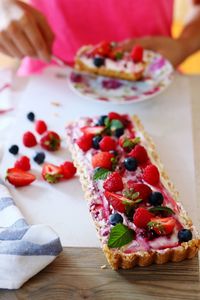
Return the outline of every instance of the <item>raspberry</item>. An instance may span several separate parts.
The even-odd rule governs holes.
[[[122,118],[120,114],[114,112],[110,112],[108,115],[108,118],[111,120],[115,119],[116,120],[120,120],[120,122]]]
[[[96,154],[92,157],[92,162],[93,168],[95,168],[99,167],[104,168],[110,170],[112,169],[112,163],[111,158],[112,160],[113,156],[111,153],[107,152],[100,152]]]
[[[143,178],[147,183],[148,183],[152,185],[154,185],[158,184],[160,177],[159,172],[156,166],[154,165],[149,165],[144,169]]]
[[[104,137],[103,137],[99,144],[101,150],[104,151],[108,151],[115,150],[117,145],[115,140],[111,137],[110,136],[106,136]]]
[[[19,158],[15,163],[14,167],[20,169],[24,171],[29,171],[31,168],[30,164],[30,160],[27,156],[23,156]]]
[[[129,153],[129,156],[136,158],[139,163],[142,164],[146,162],[147,162],[148,158],[147,152],[145,148],[144,147],[140,145],[136,145],[133,150]]]
[[[134,181],[130,180],[127,182],[128,188],[133,188],[135,192],[139,192],[139,194],[138,198],[142,199],[144,201],[148,200],[148,199],[152,192],[150,187],[145,184],[141,183],[135,183]]]
[[[78,138],[76,142],[80,149],[81,149],[85,152],[92,148],[92,143],[93,135],[91,134],[85,134],[83,135],[79,138]]]
[[[130,55],[131,55],[132,60],[136,63],[141,62],[143,59],[143,47],[139,45],[135,45],[137,46],[134,46]]]
[[[123,182],[121,177],[119,173],[115,172],[113,172],[105,181],[103,185],[104,189],[111,192],[117,192],[122,190],[123,188]]]
[[[46,123],[42,120],[38,120],[35,125],[35,129],[38,134],[43,134],[46,130],[47,132],[47,127]]]
[[[25,133],[24,132],[23,138],[23,142],[24,146],[28,147],[30,148],[35,146],[36,144],[37,146],[37,142],[35,137],[33,133],[29,131]]]
[[[76,171],[76,169],[73,163],[68,161],[64,162],[63,164],[61,164],[60,168],[61,166],[61,172],[63,176],[65,179],[69,179],[73,177],[75,175]]]
[[[133,223],[139,228],[145,228],[147,225],[151,220],[154,216],[153,214],[149,212],[146,208],[142,207],[138,207],[140,208],[137,208],[133,217]]]

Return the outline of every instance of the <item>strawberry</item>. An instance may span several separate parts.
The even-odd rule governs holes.
[[[153,230],[159,235],[166,235],[171,234],[176,224],[176,220],[172,217],[162,218],[155,217],[153,218],[152,218],[148,224],[147,223],[149,229]]]
[[[140,208],[137,208],[134,214],[133,219],[133,223],[139,228],[145,228],[147,225],[151,220],[154,216],[153,214],[149,212],[146,208],[142,207],[138,207]]]
[[[39,121],[36,121],[35,125],[35,129],[37,133],[41,135],[42,134],[47,131],[47,127],[46,123],[42,120],[37,120]]]
[[[47,131],[43,137],[41,138],[40,143],[41,147],[49,151],[55,151],[59,149],[60,148],[61,140],[59,135],[55,132],[51,131]]]
[[[108,118],[111,120],[115,119],[116,120],[120,120],[121,122],[122,116],[121,115],[115,112],[111,112],[108,114]]]
[[[140,138],[138,137],[134,137],[134,132],[133,134],[132,132],[131,137],[126,137],[128,136],[124,135],[119,138],[119,143],[120,147],[124,149],[124,151],[128,153],[140,142]]]
[[[92,148],[92,144],[93,136],[92,134],[83,134],[82,136],[77,139],[76,143],[79,147],[81,149],[85,152]]]
[[[61,172],[63,176],[65,179],[69,179],[73,177],[75,175],[76,171],[76,169],[73,163],[68,161],[64,162],[62,165],[61,163],[60,169],[61,167]]]
[[[117,47],[113,48],[109,54],[109,58],[113,59],[114,60],[119,60],[123,58],[124,51],[122,47]]]
[[[126,204],[125,204],[127,200],[129,202],[130,200],[126,198],[122,195],[117,194],[107,191],[106,190],[104,194],[109,203],[110,204],[111,204],[114,209],[115,210],[119,212],[124,213],[126,208]]]
[[[143,52],[144,50],[142,46],[138,45],[137,45],[135,46],[134,46],[132,50],[130,56],[131,54],[131,57],[135,64],[136,63],[142,62],[143,58]]]
[[[142,199],[143,201],[147,201],[152,192],[150,187],[148,185],[141,183],[136,183],[132,180],[129,180],[127,183],[128,189],[133,188],[135,192],[139,192],[139,194],[138,198]]]
[[[147,151],[146,150],[143,146],[139,145],[136,145],[129,154],[129,156],[136,158],[140,165],[141,164],[146,163],[148,159]]]
[[[20,169],[24,171],[29,171],[31,168],[30,164],[30,160],[27,156],[23,156],[19,158],[15,163],[14,167]]]
[[[111,50],[111,43],[104,41],[102,41],[102,42],[95,46],[88,54],[93,56],[97,55],[104,56],[102,57],[108,56]]]
[[[24,133],[23,138],[23,142],[24,146],[29,147],[29,148],[33,147],[37,145],[37,142],[35,137],[33,133],[29,131],[28,131]]]
[[[100,152],[96,154],[92,157],[92,162],[93,168],[95,168],[99,167],[104,168],[110,170],[112,169],[112,158],[114,157],[113,154],[112,154],[108,152]]]
[[[62,173],[62,168],[55,165],[49,163],[45,163],[43,166],[42,171],[42,175],[43,179],[49,183],[56,183],[61,180],[64,176]]]
[[[115,150],[117,146],[116,142],[112,137],[108,136],[104,136],[101,140],[99,144],[101,150],[104,151],[108,151]]]
[[[105,181],[103,185],[104,189],[111,192],[117,192],[122,190],[123,188],[123,183],[122,178],[119,173],[115,172],[113,172]]]
[[[88,135],[90,134],[94,135],[98,135],[103,131],[105,127],[103,126],[92,126],[94,127],[90,126],[92,127],[88,126],[85,126],[80,129],[83,133]]]
[[[24,171],[18,168],[11,168],[7,170],[7,174],[6,179],[8,180],[10,184],[14,185],[15,187],[19,187],[26,186],[30,184],[37,179],[36,178],[33,174]]]
[[[152,164],[150,165],[149,165],[144,169],[143,178],[146,182],[152,185],[154,185],[158,184],[160,177],[159,172],[156,166]]]

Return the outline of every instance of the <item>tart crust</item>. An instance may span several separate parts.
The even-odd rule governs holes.
[[[146,149],[151,160],[158,168],[160,173],[160,178],[162,183],[172,196],[176,202],[178,202],[181,208],[180,215],[184,221],[186,225],[187,229],[192,229],[193,233],[195,234],[195,238],[187,242],[183,242],[179,246],[162,250],[140,251],[128,254],[119,249],[110,249],[105,243],[102,247],[104,253],[109,263],[114,270],[116,270],[120,268],[125,269],[130,269],[136,266],[148,266],[154,263],[157,264],[162,264],[166,263],[170,261],[175,262],[179,262],[184,260],[193,258],[197,254],[200,247],[200,239],[198,233],[194,227],[192,221],[188,216],[186,212],[181,204],[178,200],[178,193],[175,188],[173,184],[170,180],[160,160],[156,150],[155,145],[151,138],[146,132],[139,118],[136,115],[132,117],[135,127],[137,131],[141,132],[145,139]],[[85,196],[86,200],[90,203],[93,198],[93,194],[88,190],[88,186],[92,184],[88,174],[85,166],[79,162],[78,155],[78,151],[74,145],[69,135],[67,135],[67,143],[77,169]],[[100,227],[98,223],[94,220],[95,225],[98,233]],[[99,236],[99,237],[101,241],[101,237]]]
[[[81,59],[81,55],[83,54],[91,48],[90,44],[89,46],[85,46],[81,47],[77,53],[75,60],[75,69],[78,69],[76,70],[81,71],[97,75],[115,78],[132,81],[136,81],[141,79],[143,75],[144,71],[144,67],[140,72],[134,73],[130,73],[110,70],[102,66],[98,68],[96,67],[89,67],[85,64],[83,62]]]

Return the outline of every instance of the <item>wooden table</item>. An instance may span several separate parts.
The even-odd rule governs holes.
[[[133,270],[127,271],[121,270],[117,272],[111,270],[109,266],[104,269],[100,268],[107,263],[105,258],[101,250],[96,248],[64,248],[63,253],[49,266],[26,283],[20,290],[14,291],[0,291],[0,299],[10,300],[17,299],[39,299],[43,300],[48,299],[52,300],[67,299],[73,300],[86,299],[94,300],[99,299],[107,300],[118,299],[152,300],[169,299],[196,300],[200,299],[199,264],[198,256],[197,258],[179,263],[169,263],[165,265],[155,265],[145,268],[138,267]],[[200,77],[193,77],[191,80],[192,106],[195,158],[197,195],[200,193],[200,103],[199,89],[200,81]],[[198,222],[200,219],[198,213]]]

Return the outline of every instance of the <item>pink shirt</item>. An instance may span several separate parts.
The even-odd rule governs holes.
[[[56,36],[53,48],[53,53],[68,63],[72,64],[75,53],[82,45],[89,44],[95,44],[103,40],[114,41],[118,41],[129,38],[140,37],[150,35],[163,35],[168,36],[171,34],[171,30],[173,11],[173,0],[85,0],[31,0],[32,5],[41,11],[47,18]],[[25,59],[21,73],[34,72],[38,71],[44,65],[37,61],[30,59]]]

